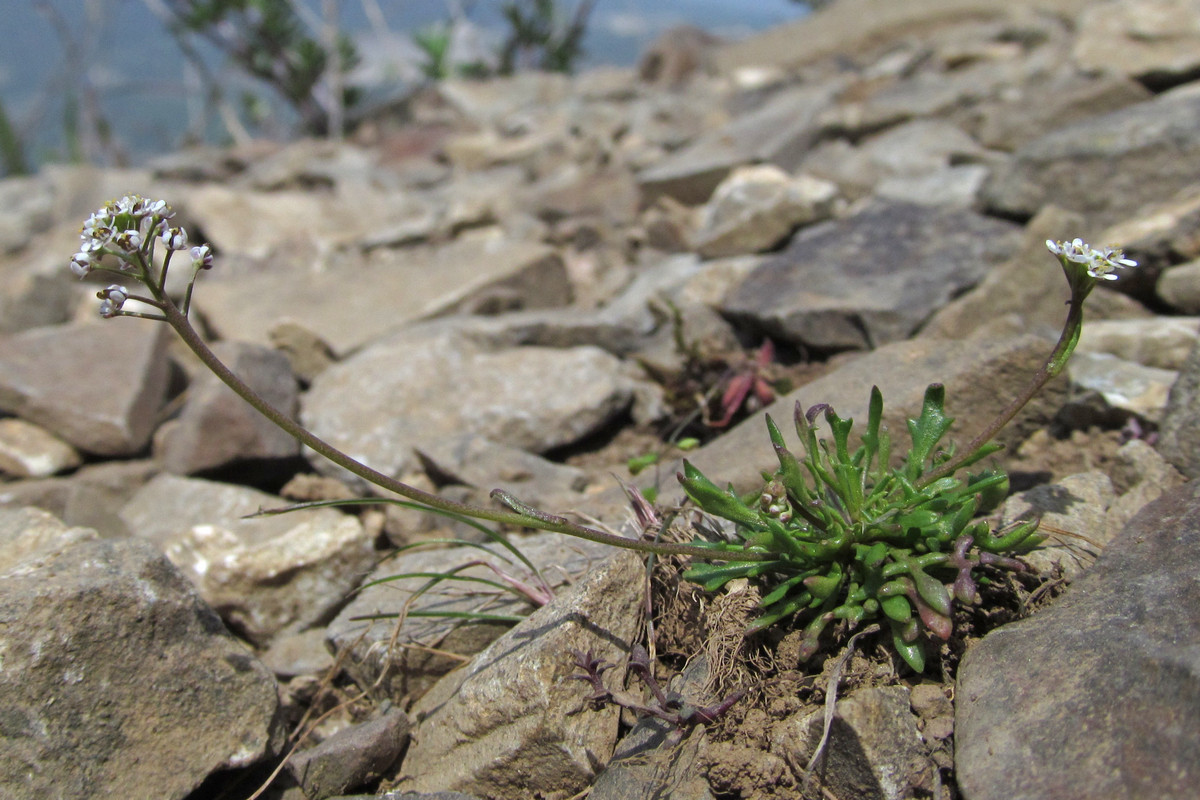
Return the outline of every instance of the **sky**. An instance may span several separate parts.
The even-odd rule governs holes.
[[[64,134],[71,110],[64,97],[82,97],[108,124],[131,162],[178,146],[190,120],[198,120],[197,97],[187,98],[184,57],[151,8],[167,0],[9,0],[0,16],[0,105],[25,145],[26,162],[38,163],[67,156]],[[596,0],[588,28],[583,65],[632,64],[653,36],[676,24],[689,23],[734,39],[803,15],[804,7],[789,0]],[[366,7],[374,5],[382,14],[390,35],[376,51],[394,53],[410,46],[410,32],[446,19],[451,5],[463,10],[486,31],[499,23],[499,0],[339,0],[342,28],[364,37],[371,30]],[[206,61],[219,71],[223,62],[215,52],[202,46]],[[298,0],[313,13],[320,8],[320,0]],[[90,86],[94,91],[80,95],[80,86]],[[566,7],[579,0],[563,0]]]

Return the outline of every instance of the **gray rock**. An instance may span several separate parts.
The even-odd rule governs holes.
[[[1022,0],[1018,2],[999,4],[986,0],[921,0],[917,2],[896,3],[885,0],[838,0],[817,13],[720,47],[715,56],[717,68],[725,75],[747,66],[774,66],[795,68],[847,53],[859,53],[879,44],[918,35],[929,37],[933,32],[945,33],[945,29],[965,19],[1007,19],[1028,20],[1028,9],[1039,9],[1067,19],[1073,18],[1089,5],[1089,0]]]
[[[1092,6],[1080,15],[1076,40],[1072,53],[1073,60],[1084,70],[1109,72],[1133,77],[1146,84],[1160,88],[1192,80],[1200,69],[1200,33],[1195,24],[1198,7],[1190,0],[1128,0],[1121,3]]]
[[[990,172],[988,167],[976,163],[959,166],[941,168],[921,177],[894,177],[882,179],[876,187],[876,196],[896,201],[930,205],[969,208],[974,205],[975,198]]]
[[[336,652],[347,652],[343,666],[355,681],[399,702],[423,694],[448,672],[489,645],[509,629],[511,623],[482,621],[466,625],[454,618],[417,616],[408,612],[483,612],[493,614],[523,615],[530,612],[532,604],[509,593],[483,588],[465,592],[462,583],[446,580],[413,597],[429,580],[423,577],[394,579],[409,573],[445,574],[452,570],[469,579],[499,580],[494,568],[530,585],[537,585],[534,577],[499,546],[491,544],[487,551],[466,547],[404,553],[381,564],[367,577],[362,588],[327,627],[328,642]],[[586,573],[611,555],[611,548],[555,533],[537,533],[524,537],[511,537],[512,544],[541,571],[550,586],[561,586],[566,579]]]
[[[1134,80],[1105,70],[1092,74],[1081,74],[1073,69],[1065,69],[1046,76],[1041,76],[1009,86],[994,101],[982,103],[969,114],[969,129],[985,147],[1011,151],[1056,128],[1079,122],[1093,116],[1117,110],[1152,98],[1151,92]]]
[[[527,347],[490,352],[473,345],[461,332],[406,331],[370,346],[319,375],[301,401],[301,422],[318,436],[387,475],[402,475],[417,466],[412,448],[464,433],[472,433],[538,453],[569,444],[601,429],[631,407],[640,384],[616,358],[595,347],[578,347],[567,350]],[[314,466],[324,473],[342,475],[342,470],[320,460]]]
[[[138,488],[161,470],[156,463],[148,460],[123,460],[85,465],[70,476],[22,480],[6,483],[0,490],[0,506],[14,507],[34,506],[47,510],[70,525],[94,528],[103,538],[126,538],[130,533],[118,513]]]
[[[822,127],[857,138],[865,134],[922,117],[944,116],[959,107],[971,105],[993,94],[1010,79],[1005,70],[992,63],[979,63],[951,71],[923,71],[905,79],[866,85],[859,91],[869,93],[865,99],[842,104],[821,116]],[[940,126],[946,123],[932,123]]]
[[[564,508],[572,505],[571,499],[586,488],[589,480],[585,472],[577,468],[554,463],[521,449],[496,443],[474,434],[466,434],[421,446],[416,449],[426,473],[434,477],[437,485],[456,484],[476,488],[486,497],[491,490],[499,488],[514,494],[528,504],[542,508]]]
[[[125,318],[98,323],[44,327],[0,338],[0,409],[43,427],[82,450],[99,455],[126,456],[139,452],[149,441],[166,394],[168,378],[166,346],[170,332],[166,326]]]
[[[1167,271],[1175,265],[1200,258],[1200,187],[1190,187],[1166,198],[1147,206],[1110,227],[1104,234],[1103,240],[1117,242],[1130,252],[1136,252],[1139,259],[1139,271],[1149,267],[1157,276],[1158,270]]]
[[[271,346],[280,352],[287,358],[291,371],[303,384],[307,385],[322,371],[335,361],[334,353],[326,341],[296,321],[284,320],[268,331],[268,336]]]
[[[677,741],[680,731],[660,718],[641,717],[631,731],[621,738],[611,759],[592,786],[588,797],[592,800],[713,800],[714,796],[707,780],[700,774],[700,757],[706,737],[702,726],[682,741]],[[703,691],[709,675],[707,656],[702,655],[692,660],[667,692],[668,699],[706,706],[719,700]]]
[[[375,564],[373,537],[356,518],[328,508],[300,511],[275,517],[244,519],[246,515],[286,505],[281,499],[247,488],[162,474],[140,488],[120,514],[134,536],[156,543],[196,585],[201,595],[237,630],[260,645],[284,629],[297,630],[327,617]]]
[[[1069,537],[1044,529],[1049,537],[1041,547],[1023,556],[1024,560],[1039,571],[1052,573],[1060,567],[1063,577],[1074,578],[1091,565],[1115,532],[1107,523],[1106,512],[1116,497],[1111,479],[1104,472],[1093,471],[1066,477],[1054,484],[1042,485],[1010,497],[1005,501],[1002,511],[1002,525],[1038,518],[1046,526],[1078,534],[1083,538]]]
[[[44,178],[34,176],[30,177],[10,177],[0,181],[0,207],[6,210],[0,217],[0,254],[15,252],[25,247],[36,235],[50,226],[53,218],[54,194],[52,186]]]
[[[450,312],[456,309],[488,311],[553,307],[567,302],[571,289],[560,258],[546,245],[512,239],[495,227],[467,233],[448,243],[415,248],[376,248],[364,253],[356,248],[338,250],[334,263],[296,278],[295,255],[273,262],[239,261],[239,257],[223,257],[197,287],[195,303],[221,338],[266,344],[269,332],[282,320],[296,320],[343,354],[417,319]]]
[[[1159,452],[1185,476],[1192,478],[1200,476],[1200,342],[1192,350],[1170,390],[1160,426]]]
[[[1124,444],[1117,452],[1118,469],[1114,472],[1114,479],[1125,487],[1124,492],[1110,504],[1106,519],[1106,526],[1109,539],[1123,528],[1136,513],[1168,491],[1185,482],[1184,477],[1144,440],[1133,439]]]
[[[838,189],[831,183],[803,174],[794,178],[773,165],[738,167],[716,188],[711,199],[700,212],[700,222],[693,238],[693,247],[705,259],[759,252],[770,249],[787,238],[795,228],[830,218]]]
[[[23,563],[36,559],[51,560],[77,543],[90,541],[98,538],[95,531],[84,527],[70,527],[50,513],[39,508],[25,507],[21,508],[0,508],[0,572],[6,572]]]
[[[278,678],[292,678],[298,676],[311,676],[324,677],[325,673],[334,665],[334,659],[325,645],[325,633],[323,629],[315,628],[301,633],[278,635],[260,657],[263,663]]]
[[[314,747],[298,752],[287,761],[286,769],[310,800],[322,800],[365,785],[383,776],[400,755],[408,741],[411,724],[407,716],[401,709],[392,707],[377,717],[342,730]]]
[[[967,652],[958,674],[955,751],[958,784],[967,800],[1047,798],[1102,800],[1133,797],[1190,798],[1196,793],[1191,768],[1200,761],[1200,688],[1197,684],[1200,631],[1193,610],[1200,601],[1196,556],[1200,543],[1200,493],[1195,483],[1176,488],[1142,510],[1110,544],[1097,562],[1057,603],[1030,618],[995,630]]]
[[[876,347],[911,336],[935,309],[974,284],[1011,254],[1021,239],[1015,226],[966,211],[901,204],[877,203],[850,217],[801,230],[782,253],[762,263],[723,304],[722,312],[778,340],[824,351]]]
[[[5,619],[0,685],[5,701],[5,739],[0,751],[0,794],[13,798],[51,797],[84,799],[149,797],[175,799],[186,797],[209,775],[217,770],[249,766],[271,752],[278,701],[275,680],[249,652],[231,636],[176,569],[148,543],[128,540],[83,542],[45,561],[9,569],[0,582],[0,619]]]
[[[186,403],[179,417],[161,427],[155,438],[157,454],[166,469],[177,474],[192,474],[230,465],[239,461],[282,459],[298,456],[300,443],[268,420],[231,390],[213,373],[202,369],[188,388]],[[261,346],[235,342],[218,342],[213,347],[214,353],[266,401],[289,417],[294,417],[298,406],[298,387],[287,357],[281,353]]]
[[[60,259],[54,259],[53,269],[47,270],[34,263],[39,256],[23,253],[7,257],[0,254],[0,334],[14,333],[44,326],[61,324],[68,321],[79,298],[79,288],[64,280]],[[47,251],[42,254],[42,260],[51,255],[47,244]],[[76,246],[76,241],[71,241],[66,248]]]
[[[756,162],[769,162],[789,171],[797,166],[803,153],[817,140],[816,116],[830,103],[836,87],[829,85],[812,85],[792,88],[779,93],[759,108],[718,129],[705,134],[687,147],[667,157],[637,175],[645,205],[664,193],[690,206],[705,202],[716,187],[735,167]]]
[[[1200,180],[1200,168],[1190,168],[1199,161],[1200,142],[1200,96],[1183,93],[1170,93],[1135,105],[1058,128],[1018,148],[1012,163],[995,171],[980,196],[990,211],[1007,216],[1032,216],[1050,202],[1085,215],[1091,226],[1109,225],[1124,220],[1140,208],[1189,187]]]
[[[1148,421],[1156,422],[1161,418],[1168,399],[1168,395],[1179,374],[1175,371],[1146,366],[1122,359],[1107,353],[1080,352],[1076,351],[1067,366],[1067,372],[1073,384],[1081,389],[1099,392],[1108,405],[1139,416]]]
[[[1106,353],[1144,366],[1177,371],[1182,368],[1191,350],[1200,338],[1200,317],[1157,317],[1145,319],[1113,320],[1087,320],[1078,344],[1077,353]]]
[[[1200,261],[1191,261],[1165,269],[1159,278],[1156,288],[1158,296],[1173,308],[1183,313],[1192,314],[1200,313]]]
[[[636,554],[624,552],[615,555],[554,601],[535,612],[477,656],[469,666],[446,677],[413,708],[419,720],[416,741],[405,756],[401,788],[422,791],[447,790],[472,792],[498,800],[525,800],[531,786],[550,786],[563,795],[583,789],[613,752],[619,715],[616,708],[588,709],[580,682],[565,678],[574,672],[572,650],[586,651],[621,666],[638,630],[645,583],[644,564]]]
[[[79,452],[62,440],[40,427],[16,418],[2,418],[0,422],[0,472],[14,477],[47,477],[79,466],[82,460]]]
[[[908,688],[899,686],[863,688],[838,699],[834,718],[822,760],[817,767],[822,785],[829,787],[835,796],[880,800],[907,800],[915,795],[914,789],[931,789],[933,766],[925,758],[923,741],[910,705]],[[805,709],[776,727],[770,750],[793,764],[807,765],[820,741],[824,724],[824,709]]]

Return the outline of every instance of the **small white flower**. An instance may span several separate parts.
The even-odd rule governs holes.
[[[174,213],[162,199],[155,201],[146,201],[144,213],[149,215],[158,216],[164,219],[168,219],[174,216]]]
[[[140,249],[142,242],[141,233],[135,229],[129,229],[121,232],[114,236],[112,241],[115,246],[127,253],[131,254],[136,252]]]
[[[128,297],[128,290],[123,285],[112,284],[102,291],[106,298],[112,301],[117,308],[120,308]]]
[[[1114,270],[1136,267],[1137,261],[1127,258],[1121,249],[1110,246],[1097,250],[1092,248],[1080,239],[1076,238],[1070,242],[1056,242],[1048,239],[1046,244],[1049,251],[1063,260],[1086,266],[1088,275],[1095,279],[1116,280],[1118,276],[1114,274]]]
[[[173,251],[183,250],[188,248],[188,237],[185,229],[178,227],[164,230],[160,237],[167,248]]]
[[[92,257],[89,252],[81,251],[73,255],[70,261],[70,268],[75,275],[81,279],[87,276],[93,270]]]
[[[194,269],[211,269],[213,265],[213,255],[208,244],[192,247],[190,253],[192,260]]]
[[[99,308],[100,315],[105,318],[111,318],[117,315],[124,303],[128,298],[128,290],[124,286],[113,284],[98,292],[97,295],[102,301]]]

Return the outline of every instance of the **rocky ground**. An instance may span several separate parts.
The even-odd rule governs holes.
[[[1194,0],[844,0],[788,28],[724,46],[695,35],[675,34],[645,60],[642,69],[438,84],[396,107],[375,110],[346,142],[257,143],[252,149],[188,151],[133,169],[49,166],[39,175],[0,182],[0,795],[13,798],[327,798],[376,791],[391,798],[1191,798],[1200,764],[1200,4]],[[927,383],[945,385],[961,438],[981,429],[1050,352],[1068,293],[1046,239],[1120,244],[1141,266],[1089,297],[1085,333],[1067,376],[1057,379],[1003,433],[1016,492],[999,515],[1042,514],[1048,545],[1027,559],[1039,572],[996,581],[982,611],[955,620],[959,632],[918,676],[871,637],[801,663],[788,631],[745,640],[740,630],[752,618],[753,588],[709,596],[678,580],[678,563],[643,559],[549,533],[516,537],[556,592],[536,610],[528,602],[446,584],[416,595],[424,579],[371,582],[484,562],[530,582],[499,555],[466,548],[395,548],[451,535],[475,543],[485,536],[472,526],[400,507],[316,508],[282,516],[246,518],[290,501],[370,496],[370,489],[267,425],[197,364],[164,326],[132,319],[99,321],[94,292],[66,270],[83,219],[107,200],[131,192],[169,201],[194,239],[212,243],[218,263],[197,287],[193,314],[227,364],[320,436],[377,469],[457,499],[486,503],[497,486],[551,511],[629,533],[631,513],[616,478],[655,489],[664,510],[683,499],[674,481],[680,437],[702,442],[688,458],[716,480],[749,490],[772,459],[761,410],[788,420],[798,400],[864,419],[871,385],[882,389],[893,432],[918,413]],[[626,674],[631,647],[647,646],[659,677],[691,702],[706,705],[745,691],[717,722],[691,728],[588,704],[573,648],[620,666],[603,674],[608,687],[643,693],[644,683]],[[463,609],[524,618],[467,625],[416,613]],[[633,476],[627,459],[658,454],[659,462]]]

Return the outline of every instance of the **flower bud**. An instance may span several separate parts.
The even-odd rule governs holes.
[[[165,229],[161,235],[161,239],[163,243],[169,250],[176,251],[184,250],[188,248],[188,239],[186,230],[180,227]]]
[[[103,300],[98,311],[103,318],[116,317],[128,297],[128,291],[124,286],[113,284],[98,292],[96,296]]]
[[[91,253],[80,251],[73,255],[70,261],[70,267],[73,273],[81,279],[87,276],[93,269]]]
[[[209,245],[203,245],[192,247],[190,253],[193,263],[193,269],[211,269],[213,265],[213,257]]]

